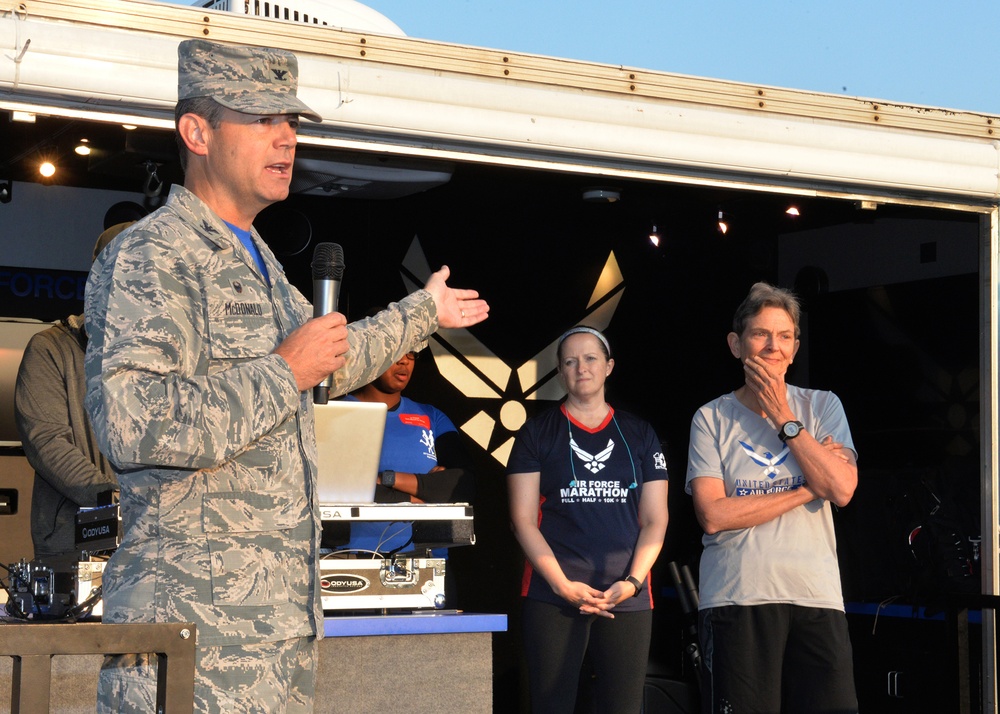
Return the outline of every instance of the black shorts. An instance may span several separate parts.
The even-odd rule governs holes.
[[[704,610],[699,613],[699,635],[702,659],[702,714],[856,714],[858,706],[853,676],[852,652],[845,613],[836,610],[781,604],[766,604],[754,606],[728,606]]]

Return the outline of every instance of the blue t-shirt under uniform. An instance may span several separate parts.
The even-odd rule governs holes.
[[[645,482],[667,479],[666,461],[660,441],[650,424],[630,414],[610,409],[606,420],[595,429],[589,429],[573,419],[562,405],[528,421],[517,434],[507,465],[507,474],[540,472],[539,528],[566,576],[604,591],[627,574],[640,530],[638,515],[641,491]],[[524,596],[560,605],[566,605],[542,577],[535,575],[530,562],[526,562],[522,591]],[[647,610],[653,606],[648,582],[641,597],[627,599],[615,607],[617,611]]]
[[[419,403],[403,396],[396,408],[388,410],[379,467],[380,472],[388,469],[399,472],[419,474],[427,473],[438,464],[435,440],[443,434],[457,431],[453,423],[442,411],[431,405]],[[365,550],[391,551],[402,546],[410,539],[412,530],[409,524],[378,522],[356,522],[352,524],[350,547]],[[344,399],[358,401],[353,395],[347,395]]]
[[[224,221],[234,234],[249,252],[264,279],[266,283],[270,284],[270,280],[268,272],[262,256],[258,248],[253,239],[251,231],[244,230],[226,221]]]

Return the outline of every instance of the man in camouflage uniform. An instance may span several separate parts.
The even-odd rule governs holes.
[[[311,319],[312,307],[284,276],[281,267],[250,224],[261,209],[288,196],[299,115],[320,120],[296,95],[298,62],[290,52],[189,40],[179,44],[179,99],[175,114],[185,178],[184,187],[173,186],[166,205],[125,232],[95,263],[86,290],[88,408],[101,448],[119,471],[124,536],[104,575],[104,620],[110,622],[194,622],[197,626],[195,705],[200,711],[311,712],[317,639],[323,628],[317,566],[320,526],[315,486],[316,456],[311,389],[332,372],[337,395],[368,382],[440,327],[465,327],[485,319],[489,307],[472,291],[447,288],[447,267],[434,274],[426,286],[373,318],[349,325],[338,313]],[[155,677],[141,658],[109,658],[100,674],[99,707],[102,711],[151,711]]]

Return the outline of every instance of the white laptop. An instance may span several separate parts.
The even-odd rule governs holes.
[[[374,501],[387,408],[383,403],[338,400],[314,406],[318,457],[318,491],[320,504],[353,504],[370,503]]]

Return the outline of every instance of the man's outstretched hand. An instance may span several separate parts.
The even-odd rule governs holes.
[[[479,299],[479,293],[474,290],[451,288],[447,286],[446,282],[450,275],[450,270],[447,266],[443,266],[437,272],[433,273],[425,286],[426,290],[432,295],[436,305],[439,328],[462,328],[471,326],[483,321],[488,317],[489,307],[485,300]]]

